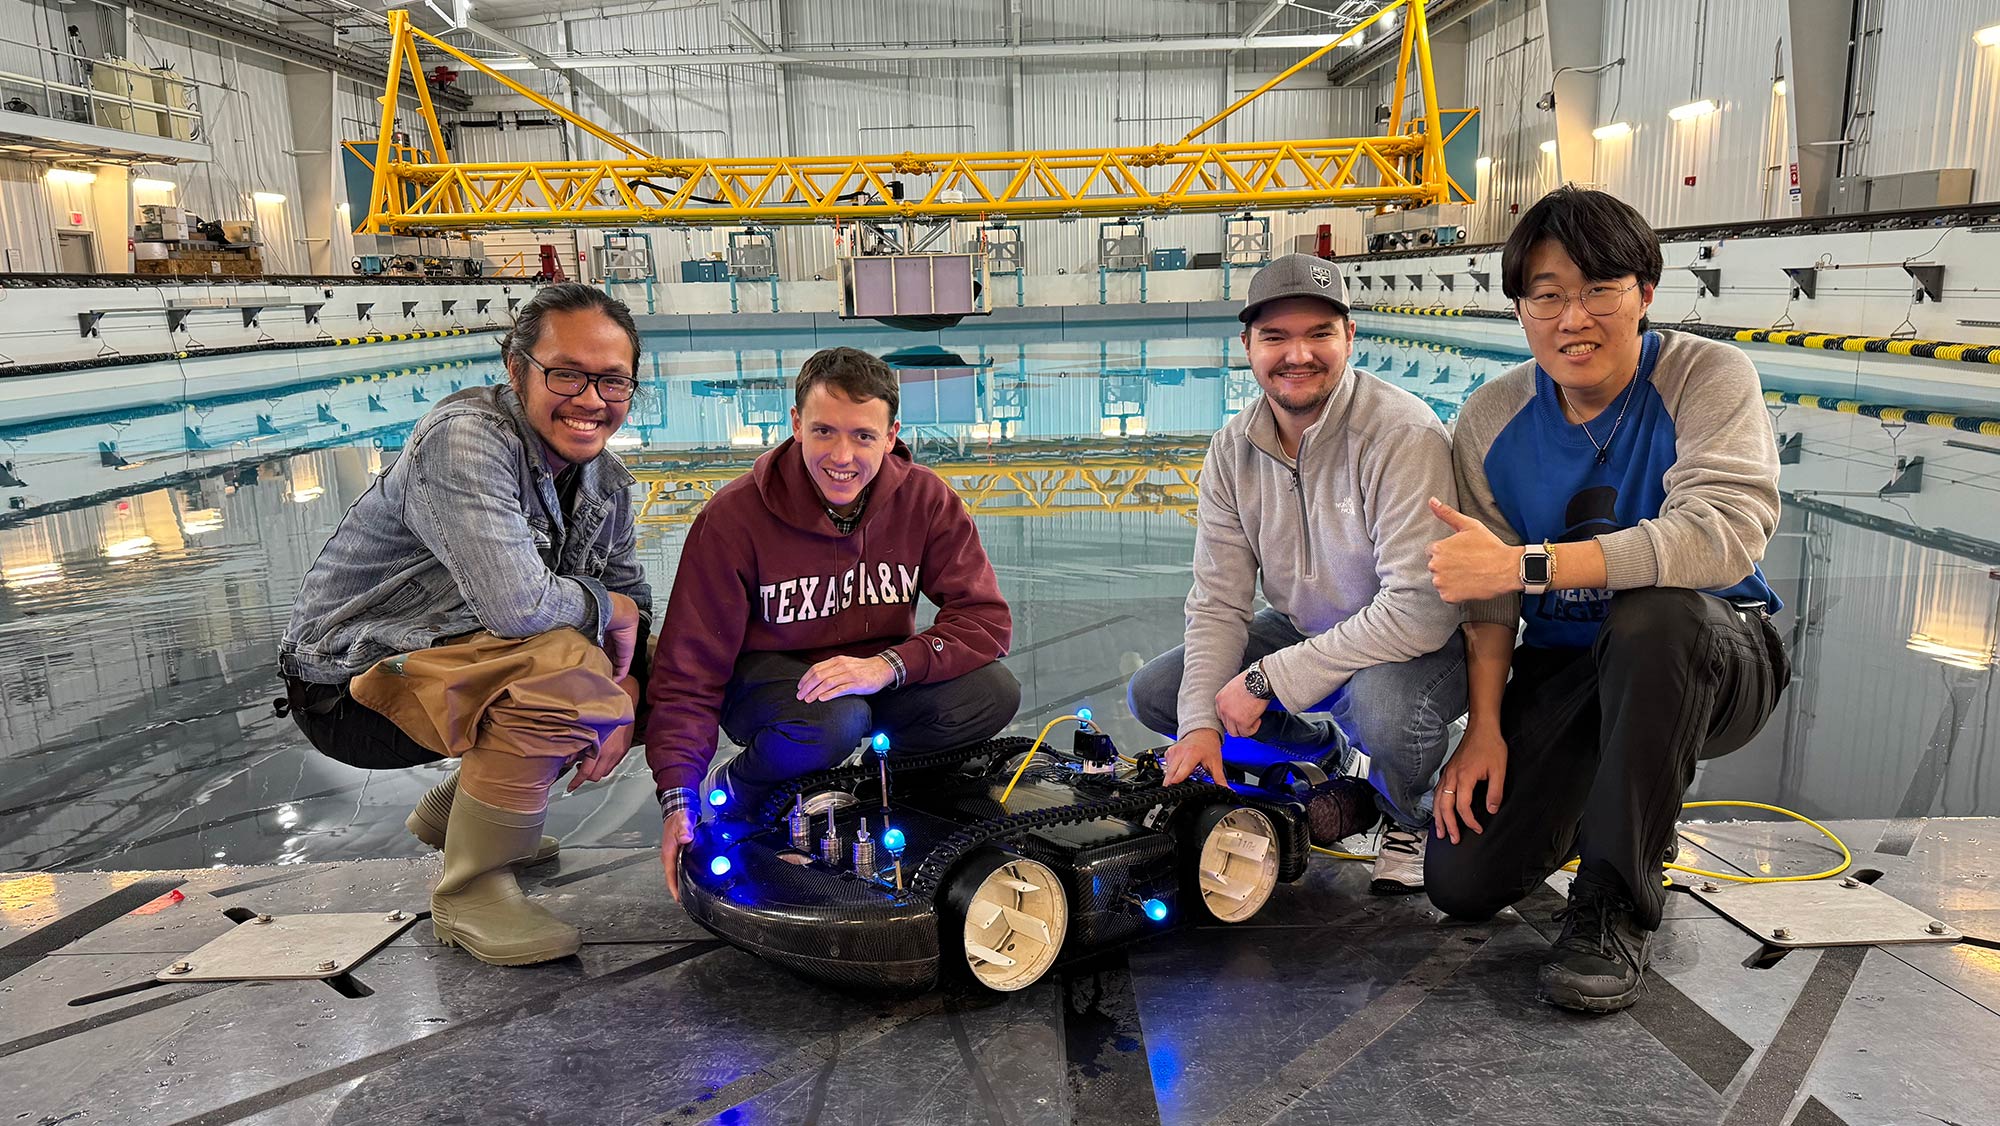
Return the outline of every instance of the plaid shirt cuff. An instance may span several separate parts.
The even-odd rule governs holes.
[[[660,804],[663,821],[676,813],[687,811],[697,818],[699,808],[695,791],[684,787],[675,787],[660,791],[657,796]]]
[[[901,657],[892,649],[886,649],[877,655],[884,660],[893,668],[894,678],[890,687],[899,688],[904,685],[906,677],[906,667]]]

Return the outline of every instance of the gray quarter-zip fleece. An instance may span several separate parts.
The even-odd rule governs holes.
[[[1186,602],[1186,657],[1178,704],[1180,735],[1202,728],[1222,731],[1213,698],[1239,672],[1257,588],[1308,640],[1267,657],[1262,664],[1280,703],[1291,712],[1307,711],[1337,690],[1359,669],[1410,660],[1443,647],[1461,621],[1461,612],[1441,600],[1429,579],[1427,546],[1449,532],[1428,510],[1428,497],[1456,504],[1449,438],[1436,415],[1417,397],[1350,366],[1316,422],[1304,433],[1295,462],[1284,455],[1271,406],[1263,399],[1230,420],[1212,438],[1201,480],[1192,588]]]

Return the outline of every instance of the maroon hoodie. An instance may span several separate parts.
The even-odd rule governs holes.
[[[859,525],[846,536],[836,530],[793,439],[758,458],[753,471],[721,488],[696,517],[683,550],[648,687],[647,759],[660,789],[698,787],[715,752],[724,689],[741,654],[784,651],[811,663],[835,655],[872,656],[893,647],[906,668],[905,685],[950,680],[1006,655],[1011,639],[1011,617],[966,506],[939,475],[913,463],[907,446],[898,441],[873,480]],[[940,608],[932,628],[913,636],[919,592]]]

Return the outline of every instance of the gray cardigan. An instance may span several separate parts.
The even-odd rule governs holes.
[[[1449,532],[1426,507],[1430,497],[1456,504],[1449,437],[1437,416],[1416,397],[1350,366],[1301,444],[1296,465],[1284,455],[1270,406],[1262,399],[1226,423],[1212,438],[1201,482],[1192,587],[1186,602],[1186,657],[1178,704],[1180,735],[1204,728],[1221,731],[1213,697],[1240,670],[1256,588],[1307,640],[1264,659],[1263,667],[1281,705],[1293,712],[1311,709],[1364,667],[1407,661],[1443,647],[1459,624],[1461,612],[1441,600],[1428,575],[1428,545]]]

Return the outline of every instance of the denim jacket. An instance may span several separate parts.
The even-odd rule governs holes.
[[[562,512],[544,444],[527,421],[514,390],[506,385],[465,389],[442,400],[415,426],[402,455],[353,505],[306,574],[279,652],[282,674],[310,683],[341,684],[391,655],[424,649],[443,639],[483,629],[501,637],[522,638],[569,626],[600,645],[612,611],[606,589],[632,597],[642,612],[642,639],[650,633],[650,590],[636,555],[630,472],[608,450],[583,466],[572,512]],[[633,670],[643,679],[643,654]]]

